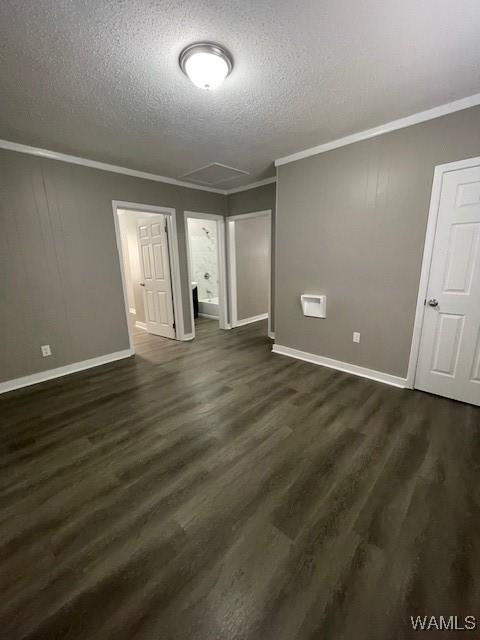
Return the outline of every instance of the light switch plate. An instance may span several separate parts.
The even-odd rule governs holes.
[[[358,343],[360,343],[360,333],[358,332],[353,332],[353,342]]]

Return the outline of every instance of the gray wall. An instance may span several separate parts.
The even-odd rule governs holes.
[[[480,155],[480,108],[476,107],[278,167],[276,340],[278,344],[404,377],[407,373],[430,196],[435,165]],[[303,292],[327,294],[327,318],[323,320],[302,317],[299,298]],[[361,331],[361,344],[352,343],[352,331]]]
[[[176,208],[185,326],[187,332],[191,330],[183,211],[187,209],[224,214],[227,204],[225,196],[132,177],[2,150],[0,159],[0,381],[7,380],[125,349],[129,345],[112,209],[112,199]],[[52,357],[42,358],[40,352],[41,344],[51,344],[53,353]]]
[[[276,184],[273,183],[228,195],[228,210],[227,215],[235,215],[257,211],[271,209],[273,214],[275,211],[276,189]]]
[[[271,326],[273,332],[275,329],[275,275],[276,269],[275,265],[276,255],[275,243],[276,215],[276,183],[270,184],[229,195],[228,197],[227,216],[271,209],[272,213],[271,246]]]
[[[235,221],[235,244],[237,299],[237,316],[240,320],[268,313],[270,266],[269,261],[271,224],[268,215]]]

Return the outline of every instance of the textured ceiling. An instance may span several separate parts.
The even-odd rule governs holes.
[[[228,184],[232,187],[274,175],[272,159],[436,106],[480,91],[480,0],[149,0],[1,0],[0,5],[0,138],[6,139],[177,178],[214,161],[250,172]],[[203,38],[227,45],[235,59],[234,72],[217,91],[209,93],[195,88],[181,72],[176,61],[183,46]]]

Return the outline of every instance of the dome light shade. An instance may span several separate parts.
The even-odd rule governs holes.
[[[233,67],[233,61],[228,51],[219,45],[212,43],[195,43],[185,48],[181,53],[179,59],[179,63],[182,70],[197,87],[206,90],[212,90],[218,87],[232,71]]]

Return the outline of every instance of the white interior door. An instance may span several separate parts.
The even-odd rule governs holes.
[[[146,327],[148,332],[154,334],[170,338],[175,338],[174,316],[169,256],[167,225],[165,216],[159,214],[152,217],[137,221],[137,234],[139,255],[142,277],[143,297],[144,303]]]
[[[445,173],[443,177],[436,233],[424,315],[415,387],[422,390],[480,406],[480,166]]]

